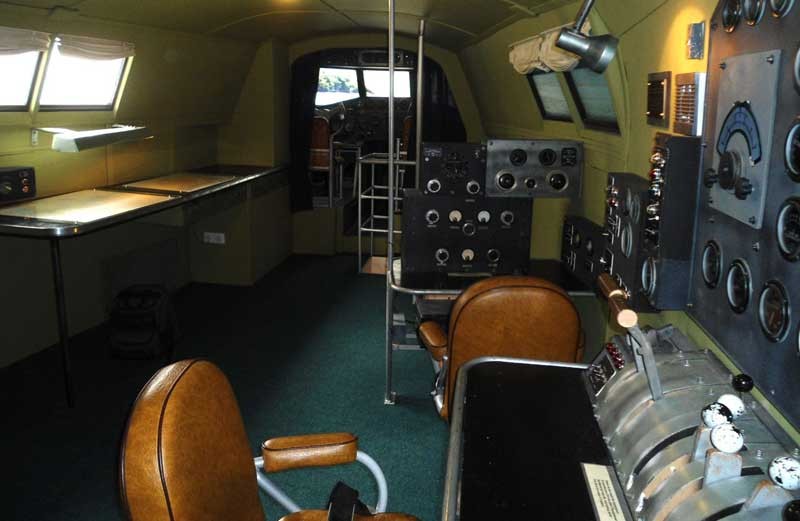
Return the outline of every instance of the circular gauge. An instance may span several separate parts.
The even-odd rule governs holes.
[[[781,18],[785,16],[792,8],[796,0],[770,0],[770,4],[773,16],[777,18]]]
[[[767,283],[762,291],[759,301],[759,320],[762,330],[770,341],[775,342],[779,342],[783,340],[788,332],[790,321],[790,305],[786,290],[780,282],[774,280]]]
[[[722,14],[721,17],[723,26],[726,32],[731,33],[735,31],[742,17],[742,5],[741,0],[726,0],[722,10]]]
[[[641,201],[639,196],[640,195],[636,194],[631,196],[630,200],[629,209],[630,216],[633,222],[637,222],[640,220],[641,208]]]
[[[655,259],[649,256],[642,266],[641,277],[642,286],[644,291],[647,296],[652,297],[656,291],[657,285],[657,272]]]
[[[528,157],[526,151],[521,149],[514,149],[510,154],[509,159],[512,165],[519,167],[524,165],[527,161]]]
[[[620,239],[620,247],[623,254],[627,259],[631,256],[633,245],[633,232],[631,224],[627,223],[621,230]]]
[[[762,19],[766,9],[766,4],[767,0],[743,0],[742,11],[743,17],[746,23],[751,26],[757,25]]]
[[[734,312],[741,313],[745,311],[749,303],[752,290],[750,270],[746,262],[741,259],[737,259],[731,265],[728,272],[726,281],[728,302]]]
[[[785,146],[785,162],[789,176],[794,180],[800,182],[800,121],[797,121],[790,130],[787,136]]]
[[[702,274],[705,284],[710,288],[716,288],[720,281],[722,273],[722,252],[720,246],[713,240],[707,243],[703,251],[702,264]]]
[[[787,260],[796,261],[800,258],[800,200],[796,199],[788,199],[779,210],[776,228],[776,232],[780,251]]]
[[[585,244],[585,252],[587,256],[591,258],[593,256],[594,250],[594,244],[591,238],[587,238]]]
[[[556,151],[552,149],[547,148],[542,150],[539,154],[539,162],[544,166],[551,166],[557,161],[558,157]]]

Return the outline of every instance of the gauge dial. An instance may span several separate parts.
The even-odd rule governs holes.
[[[626,206],[630,216],[633,222],[638,222],[640,218],[641,210],[641,201],[639,195],[634,193],[628,188],[626,195]]]
[[[716,288],[720,281],[722,273],[722,252],[720,246],[713,240],[707,243],[703,251],[702,264],[702,274],[705,284],[710,288]]]
[[[770,341],[775,342],[779,342],[784,339],[789,328],[790,320],[790,305],[786,291],[783,285],[777,281],[771,281],[767,283],[762,291],[759,301],[759,320],[762,330]]]
[[[742,5],[741,0],[726,0],[722,10],[722,23],[726,32],[731,33],[736,30],[742,16]]]
[[[743,0],[742,10],[744,19],[747,24],[751,26],[757,25],[761,20],[765,12],[767,0]]]
[[[620,236],[620,245],[621,251],[626,258],[628,258],[631,256],[633,247],[633,232],[632,227],[630,223],[626,223],[626,224],[622,229]]]
[[[779,248],[784,257],[791,261],[797,261],[800,257],[800,200],[796,199],[789,199],[784,203],[779,211],[777,222],[776,231]]]
[[[728,302],[732,309],[737,313],[742,313],[747,309],[752,291],[751,277],[749,268],[746,262],[741,259],[737,259],[731,265],[728,272],[726,284]]]
[[[787,136],[785,146],[785,162],[789,176],[794,180],[800,182],[800,121],[797,121],[790,130]]]
[[[646,295],[652,297],[656,291],[657,285],[657,275],[656,262],[653,257],[649,257],[642,266],[641,277],[642,286]]]
[[[770,0],[770,4],[773,16],[777,18],[781,18],[787,14],[792,8],[796,0]]]

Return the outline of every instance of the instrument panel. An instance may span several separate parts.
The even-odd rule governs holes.
[[[800,423],[800,314],[796,313],[800,302],[800,145],[800,49],[797,36],[800,25],[800,4],[790,0],[721,0],[712,19],[705,121],[703,163],[705,167],[695,236],[696,244],[689,311],[741,368],[752,375],[756,384],[795,425]]]
[[[486,192],[489,197],[519,197],[524,198],[545,197],[556,198],[565,197],[576,198],[580,196],[581,190],[583,159],[583,143],[571,141],[545,140],[530,141],[521,140],[490,139],[487,144]]]

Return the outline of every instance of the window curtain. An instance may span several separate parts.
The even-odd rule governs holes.
[[[16,28],[0,27],[0,55],[8,55],[25,53],[30,52],[45,52],[49,47],[51,39],[49,34],[41,32]]]
[[[424,64],[425,68],[423,78],[424,85],[423,102],[423,142],[466,142],[466,131],[446,76],[440,65],[426,56]],[[409,154],[411,159],[415,159],[416,149],[416,125],[411,132],[411,144]],[[416,100],[416,72],[412,76],[412,95]]]
[[[509,62],[519,74],[527,75],[538,70],[546,72],[565,72],[573,69],[579,64],[579,56],[556,47],[556,42],[562,28],[568,26],[561,26],[544,32],[534,37],[512,44],[509,53]],[[590,34],[591,28],[591,23],[587,20],[581,29],[584,34]]]
[[[62,55],[89,59],[102,60],[111,60],[127,58],[135,55],[135,47],[134,43],[116,41],[82,36],[66,35],[58,35],[59,51]]]
[[[309,175],[309,164],[312,126],[315,110],[315,102],[318,86],[318,80],[320,65],[320,53],[313,53],[298,58],[292,65],[290,112],[291,121],[290,126],[290,142],[291,160],[290,191],[291,207],[293,212],[312,209],[312,191]]]

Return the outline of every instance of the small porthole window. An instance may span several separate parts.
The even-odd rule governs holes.
[[[76,36],[58,36],[52,47],[39,102],[40,110],[44,111],[65,110],[92,110],[103,111],[112,110],[120,94],[123,76],[128,62],[134,55],[134,45],[129,43]]]
[[[572,119],[567,101],[556,72],[535,72],[527,76],[533,95],[543,119],[550,120],[571,122]]]
[[[565,74],[567,82],[585,126],[592,129],[606,131],[619,134],[619,129],[616,112],[610,90],[605,75],[597,73],[587,68],[577,68]]]

